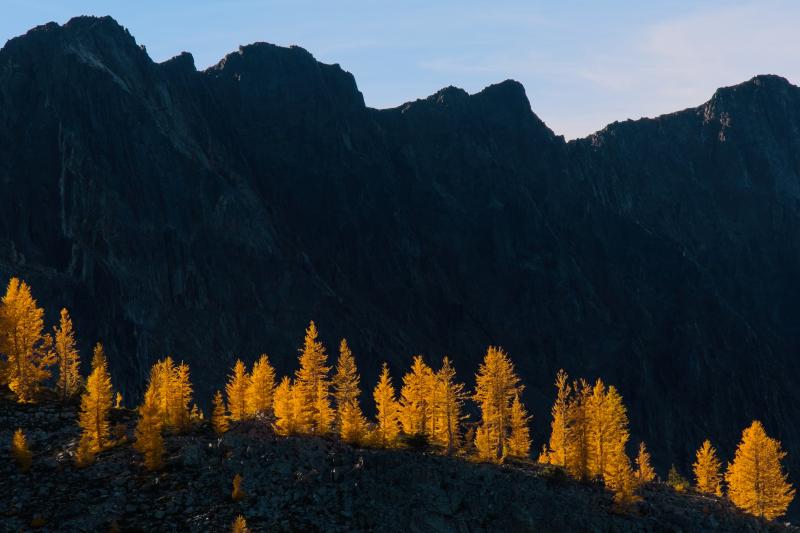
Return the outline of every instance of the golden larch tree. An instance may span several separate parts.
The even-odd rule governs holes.
[[[324,345],[318,340],[318,333],[315,324],[312,320],[306,331],[303,348],[300,350],[299,363],[300,368],[296,371],[294,386],[296,390],[297,403],[295,407],[295,416],[298,432],[309,434],[324,434],[330,431],[334,416],[330,403],[330,384],[329,375],[330,369],[327,365],[327,356]]]
[[[335,412],[331,404],[330,395],[330,383],[319,382],[317,386],[316,405],[316,417],[314,425],[313,433],[320,435],[330,433],[333,427],[335,416]],[[299,407],[296,412],[301,412],[303,407]]]
[[[433,421],[431,438],[433,442],[443,446],[448,454],[452,453],[459,446],[461,425],[464,418],[463,407],[467,395],[464,390],[464,384],[456,381],[456,371],[449,358],[445,356],[439,369],[434,376],[434,383],[435,393],[431,396],[436,399],[433,403]]]
[[[547,450],[544,455],[540,455],[540,459],[547,458],[547,462],[558,466],[567,467],[567,453],[569,444],[568,440],[569,430],[568,424],[571,392],[571,388],[568,382],[568,376],[562,368],[557,374],[555,384],[557,392],[556,399],[551,409],[551,432]]]
[[[482,363],[476,376],[476,388],[472,399],[479,405],[481,413],[481,421],[476,436],[476,445],[480,458],[500,461],[507,453],[506,449],[508,436],[511,426],[511,409],[514,398],[522,392],[522,386],[509,357],[501,348],[489,347]]]
[[[355,360],[346,340],[342,339],[340,343],[339,352],[335,372],[332,379],[333,398],[336,410],[334,425],[341,429],[341,425],[343,410],[348,408],[349,404],[357,403],[360,395],[360,377],[358,373]]]
[[[232,524],[231,529],[231,533],[250,533],[250,530],[247,525],[246,519],[242,515],[238,515]]]
[[[569,474],[574,478],[580,480],[586,480],[589,476],[589,422],[588,409],[594,388],[584,380],[572,382],[572,397],[568,404],[568,420],[567,425],[568,431],[566,457],[566,467]]]
[[[55,355],[52,350],[52,338],[48,335],[43,334],[44,325],[43,320],[44,311],[37,304],[31,293],[30,287],[23,281],[13,277],[9,282],[5,294],[0,302],[0,352],[6,356],[3,366],[5,370],[2,379],[16,395],[18,401],[24,403],[34,401],[42,382],[51,376],[48,368],[55,363]]]
[[[667,479],[667,485],[671,487],[678,492],[684,492],[690,488],[690,485],[688,480],[680,474],[674,464],[672,464],[668,472]]]
[[[63,402],[73,396],[80,390],[81,380],[79,370],[80,360],[76,345],[75,335],[71,318],[67,309],[61,309],[59,326],[53,328],[54,348],[58,373],[56,388]]]
[[[86,389],[81,398],[81,408],[79,416],[79,424],[88,440],[92,453],[97,453],[109,445],[110,435],[109,412],[112,406],[113,398],[112,385],[102,344],[97,343],[94,349],[92,364],[92,371],[86,382]]]
[[[547,443],[544,443],[537,458],[537,463],[544,464],[550,464],[550,457],[551,451],[549,448]]]
[[[630,463],[629,459],[625,452],[625,445],[628,437],[605,443],[605,451],[603,478],[606,488],[614,493],[615,503],[619,506],[625,508],[639,499],[635,494],[638,484]]]
[[[747,512],[771,520],[783,515],[794,497],[795,492],[788,480],[787,475],[783,470],[781,462],[786,456],[779,441],[768,436],[762,424],[758,421],[754,421],[751,425],[743,431],[742,438],[735,453],[734,461],[729,464],[725,477],[728,484],[728,496],[734,504]]]
[[[136,440],[134,446],[144,457],[144,464],[147,469],[153,471],[158,470],[163,467],[164,442],[162,434],[163,422],[159,407],[157,391],[150,387],[146,392],[143,404],[139,408],[139,419],[135,431]]]
[[[153,392],[158,409],[162,422],[165,427],[173,427],[175,418],[175,409],[174,405],[175,397],[172,390],[172,385],[175,368],[174,362],[170,356],[168,356],[152,365],[150,373],[147,390]]]
[[[247,411],[249,416],[264,415],[270,415],[273,411],[274,394],[276,383],[276,374],[274,369],[270,363],[269,358],[266,354],[262,354],[258,360],[254,363],[251,371],[246,398],[246,403]]]
[[[275,427],[277,432],[282,435],[290,435],[296,433],[295,410],[295,401],[292,382],[289,377],[284,376],[274,392],[273,409],[275,417]]]
[[[636,463],[637,469],[635,474],[637,481],[641,484],[650,482],[654,480],[656,476],[655,472],[651,464],[651,457],[646,447],[646,445],[643,441],[639,443],[638,453],[636,459]]]
[[[250,380],[245,364],[237,358],[226,386],[226,399],[231,421],[239,421],[248,418],[247,402],[247,398]]]
[[[84,468],[92,464],[95,459],[95,455],[92,449],[92,443],[91,439],[87,433],[83,432],[80,437],[76,450],[74,459],[76,468]]]
[[[345,403],[340,411],[340,439],[351,444],[358,445],[362,443],[367,433],[367,422],[364,416],[357,400]]]
[[[697,491],[722,496],[722,483],[721,464],[717,456],[716,451],[709,440],[705,440],[700,448],[696,451],[696,460],[693,465],[693,469]]]
[[[222,392],[218,390],[215,394],[213,401],[212,420],[211,420],[213,429],[218,436],[228,431],[228,419],[226,406],[223,397]]]
[[[510,418],[510,434],[507,443],[507,455],[512,457],[521,458],[529,458],[531,444],[529,424],[532,417],[528,415],[526,410],[520,399],[519,394],[516,394],[512,403]]]
[[[173,427],[179,432],[184,432],[189,430],[191,426],[191,416],[190,407],[192,400],[193,389],[190,378],[190,370],[188,364],[182,362],[174,367],[171,382],[171,389],[173,412]]]
[[[384,362],[379,380],[373,392],[373,396],[376,408],[376,416],[375,439],[378,445],[386,448],[395,446],[399,433],[398,406],[396,398],[396,392],[392,382],[387,363]]]
[[[627,411],[617,390],[613,386],[606,388],[602,380],[598,379],[593,389],[587,405],[588,429],[588,463],[590,475],[595,476],[604,476],[606,462],[611,449],[621,443],[623,449],[629,437]]]
[[[420,355],[415,355],[413,359],[411,369],[403,378],[403,383],[400,393],[399,407],[400,420],[403,431],[406,435],[431,435],[430,421],[431,406],[435,400],[433,388],[433,373],[431,368],[424,362],[424,358]]]
[[[28,447],[26,436],[21,428],[18,428],[14,433],[12,437],[11,450],[11,454],[13,458],[22,472],[26,472],[30,469],[32,461],[32,455]]]

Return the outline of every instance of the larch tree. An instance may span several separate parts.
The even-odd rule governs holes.
[[[253,364],[246,397],[246,404],[248,416],[265,415],[270,415],[273,411],[273,406],[275,387],[276,374],[266,354],[262,354],[258,360]]]
[[[716,451],[709,440],[705,440],[700,448],[696,451],[696,460],[693,465],[696,487],[699,492],[713,494],[717,496],[722,496],[722,483],[721,464],[717,456]]]
[[[176,404],[176,398],[172,387],[175,373],[175,365],[171,356],[167,356],[162,360],[155,362],[151,368],[148,384],[148,391],[152,390],[158,407],[159,415],[165,427],[175,427],[177,405]]]
[[[650,482],[654,480],[656,476],[655,472],[651,464],[651,457],[646,448],[646,444],[642,441],[639,445],[638,452],[636,459],[636,463],[637,469],[635,474],[638,482],[641,484]]]
[[[668,472],[667,479],[667,485],[671,487],[678,492],[684,492],[690,488],[690,485],[688,480],[680,474],[674,464],[672,464]]]
[[[343,415],[343,411],[348,408],[352,404],[357,404],[360,396],[360,377],[358,373],[354,357],[345,338],[340,341],[339,354],[335,371],[332,380],[333,397],[336,410],[334,425],[341,429]],[[352,412],[349,415],[354,416]]]
[[[728,496],[735,505],[749,513],[771,520],[783,515],[794,497],[795,491],[790,484],[780,462],[786,457],[786,453],[782,450],[780,442],[767,435],[762,424],[758,421],[754,421],[751,425],[743,431],[742,438],[735,453],[734,461],[729,464],[725,477],[728,484]]]
[[[174,367],[173,373],[171,379],[171,389],[170,393],[172,397],[171,403],[173,407],[173,416],[172,423],[174,428],[181,433],[189,430],[191,426],[191,416],[190,405],[192,401],[193,390],[190,378],[190,370],[188,364],[182,362]]]
[[[242,515],[238,515],[235,519],[231,526],[231,533],[250,533],[250,529],[248,527],[245,517]]]
[[[61,309],[59,326],[53,328],[54,348],[58,373],[56,388],[63,402],[73,396],[80,390],[81,380],[79,369],[80,361],[75,338],[72,321],[67,309]]]
[[[638,484],[630,463],[629,459],[625,452],[625,446],[628,437],[606,443],[604,465],[603,478],[606,488],[614,493],[615,503],[619,506],[625,508],[639,499],[635,493]]]
[[[588,465],[591,476],[604,476],[606,464],[610,453],[620,442],[623,449],[629,437],[627,411],[617,390],[613,386],[606,388],[602,381],[598,379],[593,389],[587,405],[588,425],[588,448],[589,456]]]
[[[377,444],[385,448],[392,447],[396,445],[399,432],[398,406],[396,398],[396,392],[392,382],[387,364],[384,362],[379,380],[373,392],[373,396],[376,408],[376,416],[375,439]]]
[[[357,400],[346,402],[340,411],[340,421],[339,428],[340,438],[344,441],[351,444],[358,445],[364,441],[367,431],[367,422]]]
[[[79,424],[88,440],[90,448],[92,453],[99,452],[109,444],[110,438],[109,412],[112,406],[113,398],[112,385],[103,348],[98,342],[94,349],[92,364],[92,371],[86,382],[86,389],[81,398],[81,408],[79,416]]]
[[[42,382],[51,376],[48,368],[55,363],[55,355],[51,349],[52,339],[49,335],[43,334],[44,325],[43,320],[44,311],[37,304],[28,285],[17,278],[13,278],[9,281],[5,295],[0,302],[0,353],[5,354],[3,382],[7,383],[19,402],[25,403],[34,401]]]
[[[568,439],[569,433],[569,413],[571,392],[571,388],[568,382],[568,376],[562,368],[557,374],[555,384],[557,392],[556,399],[551,409],[551,430],[549,442],[547,450],[543,450],[543,455],[539,455],[541,460],[547,458],[547,462],[558,466],[567,467],[567,455],[569,443]]]
[[[139,418],[135,432],[136,440],[134,446],[144,457],[144,464],[147,469],[153,471],[158,470],[163,467],[164,442],[162,434],[163,422],[159,407],[157,392],[154,388],[149,388],[145,395],[144,402],[139,408]]]
[[[580,480],[587,480],[590,474],[589,465],[589,406],[593,391],[593,387],[583,379],[572,382],[572,397],[568,405],[568,420],[567,425],[568,431],[566,457],[566,467],[569,474],[574,478]]]
[[[507,453],[507,446],[508,434],[511,428],[511,415],[513,399],[522,392],[522,386],[511,361],[508,356],[501,348],[489,347],[482,363],[476,376],[476,388],[472,399],[479,405],[481,413],[481,421],[476,436],[476,444],[480,458],[500,461]]]
[[[456,381],[456,372],[449,358],[445,356],[439,369],[434,376],[435,400],[433,404],[433,419],[436,423],[431,428],[436,430],[431,436],[433,441],[443,446],[447,454],[454,452],[459,445],[461,424],[464,418],[463,407],[467,395],[464,389],[464,384]]]
[[[330,384],[329,375],[330,369],[327,365],[327,356],[324,346],[318,339],[318,333],[315,324],[312,320],[306,331],[303,348],[300,350],[299,363],[300,368],[296,371],[294,387],[297,395],[297,403],[295,407],[295,417],[298,429],[302,433],[318,435],[328,433],[333,422],[333,411],[330,404]]]
[[[526,410],[520,399],[519,394],[516,394],[512,403],[510,418],[510,434],[507,444],[508,450],[507,455],[512,457],[521,458],[529,458],[531,444],[529,424],[532,417],[528,415]]]
[[[92,449],[92,444],[91,439],[87,433],[83,432],[80,437],[78,445],[75,453],[74,460],[76,468],[84,468],[91,465],[95,459],[95,454]]]
[[[290,377],[284,376],[275,391],[273,402],[273,407],[275,418],[275,423],[276,431],[282,435],[290,435],[296,433],[295,408],[295,402],[292,383]]]
[[[13,458],[22,472],[28,472],[31,466],[32,460],[32,455],[28,447],[26,436],[21,428],[18,428],[14,433],[12,437],[11,454]]]
[[[228,431],[228,419],[226,407],[222,392],[218,390],[215,394],[213,401],[212,420],[211,420],[213,429],[217,435],[221,435]]]
[[[241,360],[237,359],[235,363],[225,389],[228,409],[231,421],[239,421],[248,418],[247,401],[248,392],[250,381],[250,377],[247,372],[246,366]]]
[[[415,355],[413,359],[410,371],[403,377],[399,403],[400,419],[403,431],[407,435],[431,435],[430,419],[431,405],[435,402],[432,369],[424,362],[424,358],[420,355]]]

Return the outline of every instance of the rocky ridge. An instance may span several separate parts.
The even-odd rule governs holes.
[[[371,531],[470,532],[491,531],[785,531],[797,529],[776,523],[770,524],[741,513],[722,499],[690,493],[680,494],[657,482],[643,490],[643,500],[625,514],[615,509],[612,496],[597,485],[579,485],[555,469],[527,463],[490,465],[406,450],[386,451],[354,448],[334,440],[275,436],[266,420],[240,423],[219,439],[207,424],[186,435],[166,437],[166,466],[162,472],[149,473],[128,441],[98,455],[96,464],[77,470],[72,463],[78,436],[75,407],[50,401],[36,405],[18,405],[6,397],[0,400],[0,442],[9,442],[14,428],[23,427],[34,455],[31,472],[20,474],[4,445],[0,459],[0,531],[25,531],[34,524],[39,531],[171,531],[226,531],[238,513],[244,515],[253,531]],[[112,423],[124,425],[127,440],[133,438],[135,413],[124,409],[112,410]],[[232,478],[238,473],[243,474],[246,499],[234,503],[231,498]]]

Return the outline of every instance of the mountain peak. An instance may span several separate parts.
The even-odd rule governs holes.
[[[712,97],[712,101],[719,100],[725,100],[731,98],[739,98],[743,96],[749,96],[757,94],[762,95],[785,95],[798,88],[792,84],[785,78],[777,75],[767,74],[754,76],[754,77],[744,82],[732,86],[722,87],[716,90]]]

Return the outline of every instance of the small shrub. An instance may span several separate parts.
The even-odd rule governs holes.
[[[242,486],[243,479],[241,475],[237,473],[233,479],[233,486],[232,497],[233,501],[239,501],[244,499],[247,495]]]
[[[26,438],[21,428],[19,428],[13,435],[12,439],[11,454],[22,472],[26,472],[30,470],[32,459],[32,455],[28,448]]]

